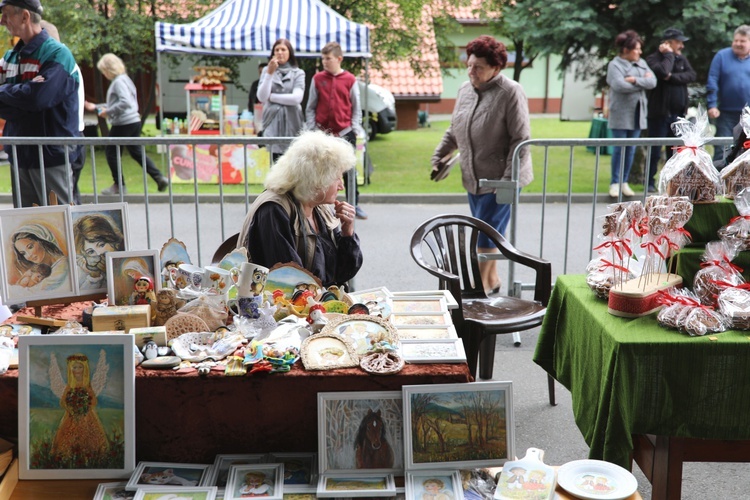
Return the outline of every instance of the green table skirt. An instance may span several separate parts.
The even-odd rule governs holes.
[[[732,200],[721,197],[716,203],[700,204],[695,204],[693,208],[693,214],[691,218],[685,226],[685,229],[689,231],[692,237],[693,244],[704,244],[710,241],[718,240],[717,231],[722,227],[728,223],[731,219],[739,214]]]
[[[705,252],[705,248],[701,247],[690,246],[682,249],[676,253],[672,261],[672,267],[670,271],[675,273],[683,278],[683,286],[692,289],[695,274],[700,270],[700,266],[703,261],[702,258]],[[750,281],[750,251],[744,251],[739,253],[732,263],[743,269],[742,273],[746,281]]]

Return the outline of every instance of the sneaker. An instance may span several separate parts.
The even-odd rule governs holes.
[[[111,186],[101,191],[102,196],[103,195],[116,195],[120,194],[120,188],[118,184],[114,184]],[[123,185],[122,188],[122,194],[127,194],[127,189],[125,185]]]
[[[648,187],[648,193],[656,193],[657,191],[655,187],[656,186],[650,185]]]
[[[355,215],[357,219],[365,220],[369,217],[368,216],[359,206],[355,206]]]
[[[609,190],[609,196],[613,198],[617,198],[619,195],[619,188],[618,184],[611,184]]]
[[[622,192],[624,196],[626,196],[631,197],[635,195],[635,192],[630,188],[628,183],[623,183],[622,186]]]
[[[163,177],[161,177],[157,182],[158,190],[159,192],[163,192],[167,190],[169,185],[167,178]]]

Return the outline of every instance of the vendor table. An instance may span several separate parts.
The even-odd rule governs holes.
[[[607,303],[597,298],[586,284],[584,275],[566,275],[557,277],[533,360],[571,391],[574,418],[590,449],[590,459],[603,459],[630,469],[632,456],[653,484],[653,498],[680,498],[680,487],[683,461],[750,461],[750,429],[750,341],[747,332],[732,331],[701,337],[693,337],[658,326],[654,315],[631,319],[616,317],[607,313]]]
[[[410,385],[470,382],[471,378],[466,363],[409,365],[396,375],[370,375],[358,368],[323,371],[307,371],[296,364],[289,373],[226,377],[216,372],[200,378],[195,371],[188,374],[138,368],[136,372],[136,456],[138,461],[152,461],[194,463],[213,463],[216,454],[282,452],[317,452],[317,392],[354,391],[378,391],[401,390],[402,385]],[[11,370],[0,377],[0,429],[3,435],[16,436],[18,423],[17,416],[18,370]]]

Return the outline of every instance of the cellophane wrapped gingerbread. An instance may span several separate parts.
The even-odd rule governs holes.
[[[739,251],[750,249],[750,189],[744,189],[736,196],[734,203],[740,215],[731,219],[728,224],[719,229],[717,233],[720,239],[731,243],[738,248]]]
[[[730,155],[727,159],[730,163],[722,169],[720,174],[723,184],[725,196],[728,198],[734,198],[744,189],[750,187],[750,139],[750,107],[745,106],[742,111],[740,119],[740,124],[744,133],[744,138],[740,138],[739,144],[735,144]],[[733,159],[729,158],[736,153],[738,155]]]
[[[737,254],[737,247],[726,241],[712,241],[707,244],[703,257],[701,268],[695,275],[693,285],[694,292],[703,305],[716,306],[719,295],[724,289],[736,286],[744,283],[744,279],[739,268],[732,263]]]
[[[708,333],[717,333],[725,331],[731,325],[727,318],[719,311],[710,306],[703,305],[696,295],[687,290],[670,289],[660,292],[659,300],[664,306],[657,315],[657,320],[660,325],[670,328],[675,328],[691,336],[702,336]]]
[[[664,193],[670,196],[686,196],[693,203],[707,203],[714,202],[717,195],[723,194],[723,186],[718,172],[714,166],[711,155],[703,149],[703,145],[713,137],[705,110],[700,109],[695,123],[691,122],[684,118],[680,118],[672,125],[673,133],[682,139],[684,146],[680,146],[665,164],[660,175],[658,188],[660,193]]]
[[[718,299],[718,306],[720,310],[729,321],[732,329],[741,330],[750,330],[750,291],[748,282],[735,287],[726,288],[720,293]]]

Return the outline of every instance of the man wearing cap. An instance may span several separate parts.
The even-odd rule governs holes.
[[[685,116],[688,105],[688,95],[687,84],[696,81],[696,74],[689,62],[682,54],[685,41],[689,40],[680,29],[669,28],[664,31],[658,50],[646,57],[646,63],[653,71],[657,79],[657,85],[650,93],[648,97],[648,136],[652,138],[661,137],[675,137],[670,125],[675,122],[679,116]],[[652,146],[648,176],[648,192],[655,192],[655,178],[661,153],[661,146]],[[666,153],[667,160],[671,155],[671,149],[667,148]]]
[[[0,0],[1,24],[6,27],[11,36],[19,37],[20,41],[0,59],[0,116],[6,120],[4,135],[8,137],[74,137],[78,135],[78,75],[75,71],[75,61],[69,49],[51,37],[41,26],[43,8],[38,0]],[[13,167],[11,173],[14,206],[44,205],[49,191],[55,191],[59,204],[69,204],[72,190],[70,164],[78,158],[78,149],[74,146],[43,146],[44,185],[40,167],[39,150],[38,146],[17,146],[15,159],[12,148],[7,148],[12,165],[17,165],[20,193],[16,189],[16,182]]]
[[[715,119],[716,131],[715,137],[731,137],[733,128],[739,121],[741,111],[746,104],[750,103],[750,25],[741,25],[735,31],[731,47],[719,50],[714,57],[710,66],[707,83],[707,95],[708,117]],[[721,160],[723,156],[723,148],[715,147],[713,160]]]

